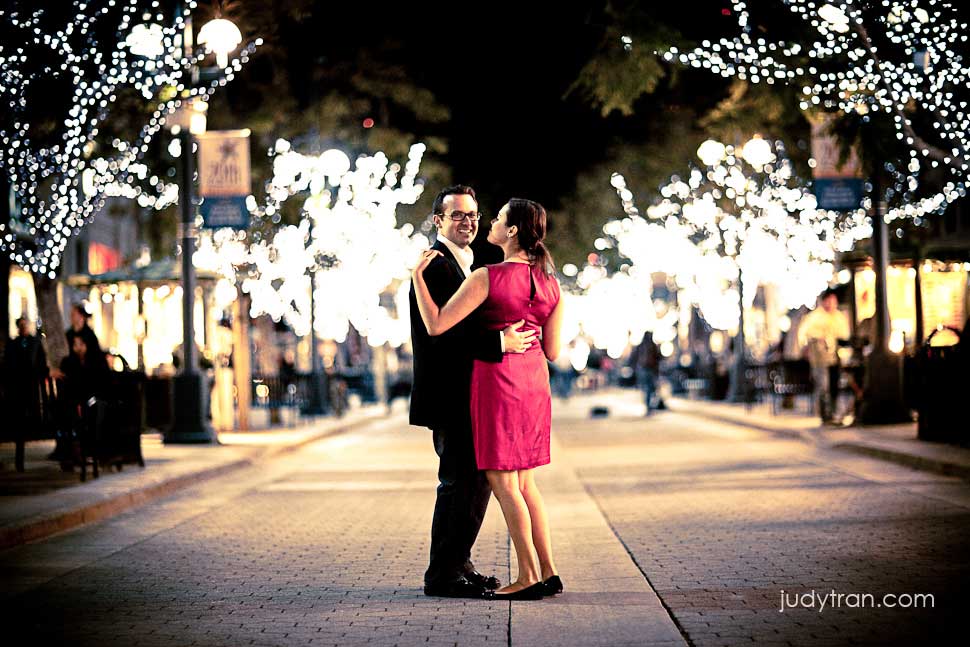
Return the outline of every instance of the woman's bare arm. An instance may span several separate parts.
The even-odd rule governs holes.
[[[473,312],[488,297],[489,285],[487,269],[481,268],[473,272],[462,284],[459,289],[441,309],[436,305],[424,280],[423,271],[437,252],[428,257],[424,257],[412,274],[417,304],[422,318],[429,335],[436,336],[446,332]]]
[[[558,358],[561,348],[561,332],[563,316],[563,300],[561,297],[542,328],[542,345],[544,353],[548,360],[554,361]]]

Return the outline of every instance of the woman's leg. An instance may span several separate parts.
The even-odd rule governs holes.
[[[534,470],[530,469],[518,471],[518,481],[520,490],[528,508],[531,519],[532,538],[538,557],[541,576],[543,580],[558,574],[552,555],[551,537],[549,528],[548,519],[543,498],[533,478]]]
[[[517,471],[486,470],[486,475],[493,492],[500,503],[515,549],[518,565],[518,576],[516,581],[497,591],[501,593],[510,593],[529,586],[538,582],[540,573],[535,554],[532,537],[532,522],[527,504],[520,491]]]

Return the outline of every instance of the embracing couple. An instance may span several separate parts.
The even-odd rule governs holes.
[[[534,600],[563,592],[553,559],[548,521],[543,500],[534,480],[534,468],[550,463],[551,400],[547,360],[555,360],[559,352],[562,311],[559,285],[553,274],[552,260],[543,243],[546,231],[546,212],[538,202],[512,198],[491,222],[488,241],[502,248],[505,262],[479,267],[470,246],[478,231],[480,214],[474,190],[458,184],[440,192],[432,205],[438,241],[423,254],[413,273],[410,299],[414,373],[409,422],[432,429],[435,450],[439,457],[438,486],[431,533],[430,564],[424,576],[426,595],[447,597]],[[517,556],[518,578],[503,588],[495,577],[478,573],[471,560],[471,549],[477,538],[492,492],[500,504]]]

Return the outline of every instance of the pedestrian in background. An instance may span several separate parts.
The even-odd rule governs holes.
[[[67,343],[70,350],[73,346],[73,338],[80,337],[84,340],[87,351],[91,356],[100,355],[104,355],[97,336],[89,324],[90,314],[83,304],[77,304],[72,307],[70,314],[71,325],[66,332]]]
[[[31,323],[26,317],[21,316],[16,321],[18,335],[6,343],[4,358],[4,389],[6,416],[7,423],[15,430],[16,437],[26,439],[41,425],[41,402],[40,395],[41,381],[47,377],[49,372],[44,348],[37,336],[33,334]],[[16,463],[19,467],[23,462],[23,443],[18,441],[16,451]]]
[[[638,384],[643,392],[646,409],[645,415],[649,416],[652,410],[659,408],[660,401],[657,388],[659,376],[660,354],[657,344],[653,340],[652,333],[648,331],[644,335],[643,339],[634,350],[631,360]]]
[[[550,362],[550,368],[554,393],[560,398],[564,400],[568,399],[572,392],[573,385],[577,377],[577,373],[571,362],[571,351],[575,344],[571,343],[569,347],[559,354],[555,361]]]
[[[56,444],[53,452],[49,455],[47,459],[63,461],[71,459],[73,455],[72,443],[76,435],[74,422],[76,418],[77,408],[70,396],[63,397],[63,393],[69,392],[72,387],[67,383],[68,377],[64,367],[70,368],[77,377],[78,372],[74,367],[75,361],[71,357],[77,354],[75,340],[81,340],[87,362],[104,363],[107,367],[107,359],[95,333],[89,325],[90,314],[83,303],[73,305],[70,312],[70,326],[65,332],[69,353],[62,361],[60,365],[53,368],[51,374],[61,385],[62,396],[58,398],[62,421],[55,435]]]
[[[810,364],[822,423],[837,423],[836,414],[836,407],[839,384],[839,365],[838,348],[840,342],[848,342],[850,335],[849,323],[846,315],[839,310],[837,291],[833,288],[828,288],[821,294],[818,307],[806,315],[798,330],[799,344]]]
[[[109,371],[106,356],[99,348],[91,349],[88,344],[86,335],[78,334],[72,337],[70,354],[62,360],[60,368],[64,383],[63,396],[68,409],[69,419],[75,432],[79,429],[86,417],[86,413],[96,399],[104,397],[109,375]]]

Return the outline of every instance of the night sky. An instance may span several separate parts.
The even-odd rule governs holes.
[[[446,161],[452,166],[454,180],[470,184],[478,189],[483,207],[493,214],[509,196],[528,197],[551,205],[572,188],[576,173],[602,156],[610,124],[577,97],[562,98],[599,40],[599,30],[588,22],[592,11],[587,7],[562,2],[549,11],[533,3],[456,3],[443,12],[415,12],[413,5],[388,7],[363,4],[330,4],[314,12],[309,30],[327,34],[323,48],[334,56],[345,56],[359,48],[379,48],[387,41],[398,43],[404,63],[417,83],[432,90],[439,101],[451,109],[451,121],[442,128],[450,146]]]

